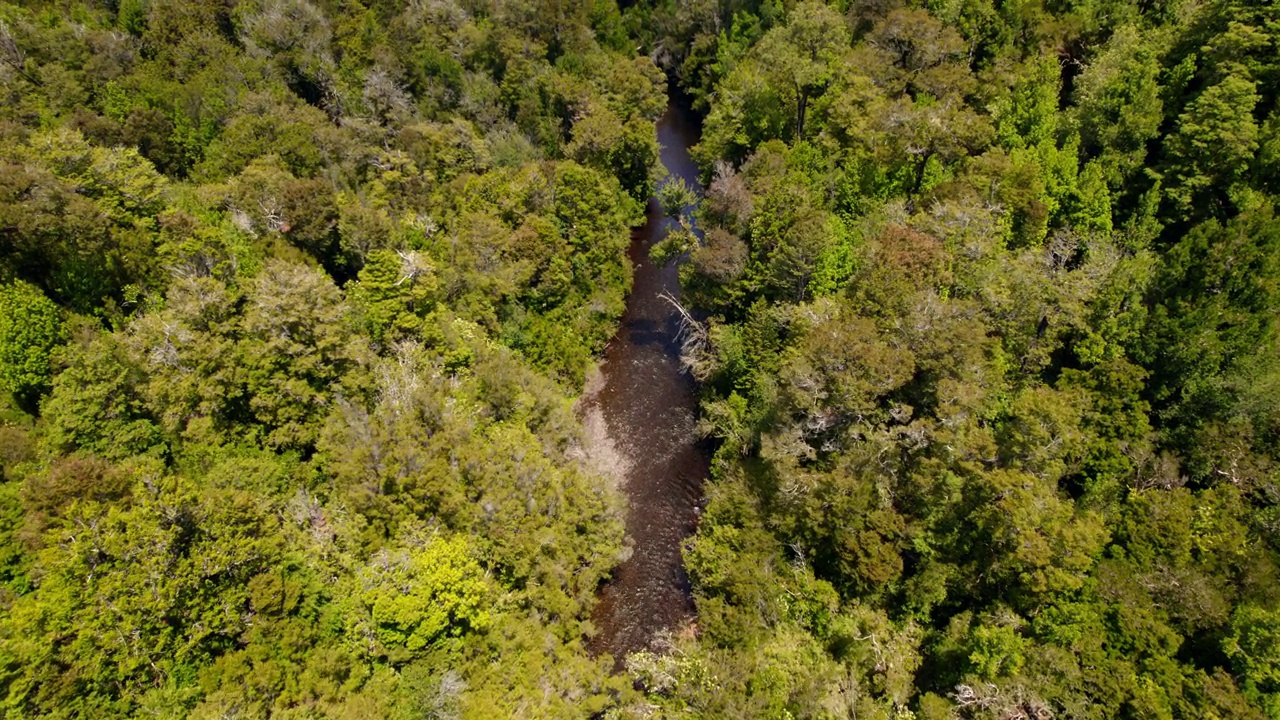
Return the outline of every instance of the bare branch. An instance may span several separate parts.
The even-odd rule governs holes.
[[[680,345],[680,357],[682,369],[700,380],[705,379],[706,373],[706,358],[709,353],[711,344],[708,329],[704,324],[700,322],[669,292],[663,291],[658,296],[672,306],[680,316],[680,323],[676,338]]]
[[[27,73],[25,69],[25,55],[17,43],[9,27],[4,21],[0,21],[0,61],[9,66],[26,80],[37,86],[43,85],[40,81]]]

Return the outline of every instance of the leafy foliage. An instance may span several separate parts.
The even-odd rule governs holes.
[[[580,717],[634,692],[584,649],[595,590],[622,552],[618,498],[585,460],[572,398],[619,317],[630,280],[629,233],[660,172],[654,122],[666,106],[662,71],[633,49],[612,1],[573,11],[542,4],[236,2],[146,3],[0,4],[0,561],[0,717],[494,717],[495,708],[535,717]]]
[[[1196,6],[1131,3],[650,3],[642,31],[707,117],[696,157],[709,189],[694,214],[704,234],[678,237],[685,293],[704,314],[706,342],[684,359],[703,385],[701,428],[719,441],[703,519],[685,554],[698,608],[697,633],[670,637],[660,653],[631,658],[630,668],[659,716],[956,718],[1279,717],[1274,677],[1275,495],[1275,196],[1268,145],[1277,87],[1275,10],[1227,0]]]
[[[467,717],[1280,718],[1280,443],[1277,337],[1280,21],[1273,4],[1237,1],[922,2],[370,2],[0,2],[0,717],[380,718]],[[654,254],[680,261],[679,275],[706,342],[685,344],[702,393],[701,428],[717,447],[702,520],[684,553],[699,620],[625,660],[622,675],[585,651],[596,590],[623,552],[617,494],[585,459],[572,398],[613,331],[630,284],[629,233],[651,195],[680,222]],[[662,176],[656,130],[669,77],[706,118],[696,148],[706,197]]]
[[[50,352],[62,340],[63,330],[60,309],[41,293],[39,289],[25,282],[18,281],[0,287],[0,384],[4,390],[17,396],[26,397],[45,388],[51,377]]]

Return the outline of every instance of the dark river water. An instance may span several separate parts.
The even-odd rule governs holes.
[[[709,447],[696,436],[697,398],[695,382],[680,369],[678,344],[679,314],[659,295],[664,292],[678,298],[680,291],[675,264],[657,268],[649,259],[649,249],[664,236],[668,223],[651,198],[645,224],[634,232],[630,253],[635,270],[633,287],[618,332],[606,349],[599,375],[585,393],[583,407],[588,426],[602,426],[617,462],[616,476],[628,501],[626,534],[633,551],[602,588],[593,620],[600,633],[590,642],[593,653],[610,653],[619,664],[627,653],[646,648],[660,629],[676,630],[693,618],[693,605],[681,555],[682,542],[695,530],[703,483],[709,468]],[[700,191],[698,176],[687,149],[698,141],[698,123],[690,112],[673,99],[658,125],[662,162],[669,171]]]

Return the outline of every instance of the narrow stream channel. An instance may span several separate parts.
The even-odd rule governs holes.
[[[681,554],[682,542],[694,531],[709,463],[709,449],[696,435],[697,393],[694,381],[680,370],[677,337],[680,316],[659,294],[681,295],[675,264],[657,268],[649,258],[649,249],[664,236],[670,220],[663,217],[655,199],[649,201],[645,224],[634,232],[630,253],[635,270],[633,287],[617,333],[606,349],[599,376],[584,397],[584,418],[602,425],[618,459],[618,476],[628,503],[626,535],[634,550],[603,587],[593,620],[600,633],[590,642],[593,654],[611,653],[619,667],[627,654],[647,647],[659,630],[675,629],[693,617],[693,604]],[[700,191],[697,172],[687,149],[698,141],[699,125],[691,113],[673,98],[657,126],[662,162],[671,173]]]

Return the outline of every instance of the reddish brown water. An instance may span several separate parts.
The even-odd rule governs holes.
[[[610,653],[620,665],[626,654],[646,648],[659,630],[674,629],[692,619],[693,605],[681,555],[682,544],[695,529],[703,483],[709,469],[709,449],[696,435],[697,395],[694,381],[680,369],[678,341],[679,315],[659,294],[681,295],[676,266],[657,267],[649,260],[649,249],[663,237],[670,220],[663,218],[655,200],[650,199],[645,225],[634,232],[630,253],[635,269],[633,286],[618,332],[605,351],[600,388],[585,400],[586,412],[598,411],[621,461],[623,490],[629,503],[625,531],[634,551],[602,588],[593,620],[600,633],[591,642],[593,653]],[[698,141],[698,124],[688,111],[673,101],[657,125],[662,161],[671,174],[700,190],[697,173],[687,149]]]

